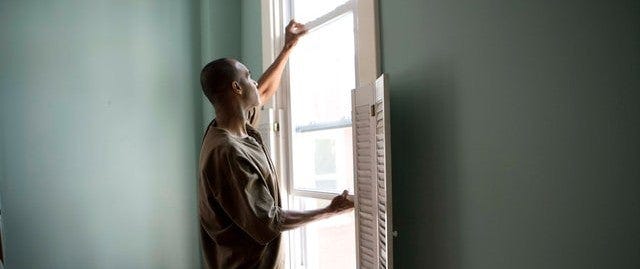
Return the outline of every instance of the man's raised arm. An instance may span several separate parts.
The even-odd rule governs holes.
[[[304,25],[291,20],[285,29],[285,43],[283,48],[275,60],[258,80],[258,89],[261,104],[266,103],[275,93],[279,87],[283,71],[292,49],[295,45],[300,37],[304,35],[307,31],[304,27]]]

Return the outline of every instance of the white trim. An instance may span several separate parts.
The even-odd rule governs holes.
[[[350,0],[335,9],[320,17],[307,23],[314,27],[310,30],[316,29],[326,23],[351,11],[354,13],[354,27],[356,83],[356,87],[375,80],[379,71],[378,62],[378,48],[376,7],[375,0]],[[290,193],[297,191],[292,184],[292,168],[288,166],[289,170],[288,185],[287,187]],[[288,104],[282,109],[289,109],[289,89],[283,87],[280,93],[288,99],[281,104]],[[292,163],[291,153],[292,151],[290,138],[288,139],[289,147],[285,153],[289,155],[287,163]],[[290,136],[292,127],[289,123],[283,131],[283,136]],[[333,195],[330,191],[324,196]],[[290,115],[286,113],[287,119],[290,120]],[[321,193],[323,191],[315,191]],[[292,2],[292,0],[287,1]]]
[[[292,154],[292,144],[289,131],[292,128],[290,112],[290,97],[289,68],[289,64],[287,63],[283,76],[281,84],[281,89],[277,93],[279,109],[283,111],[281,119],[283,128],[282,127],[280,133],[281,137],[282,149],[283,149],[281,158],[284,161],[280,164],[283,171],[283,178],[286,185],[285,188],[290,195],[293,189],[293,167],[287,164],[293,163]],[[282,27],[278,30],[284,34],[284,26],[291,18],[293,2],[292,0],[273,0],[282,2]],[[290,197],[292,202],[293,204],[293,199]]]
[[[337,7],[333,10],[315,19],[304,24],[306,29],[310,32],[316,29],[320,26],[332,20],[341,16],[342,15],[354,10],[354,0],[350,0]]]
[[[356,0],[355,18],[356,48],[356,73],[357,71],[356,88],[376,80],[380,73],[379,60],[379,40],[378,17],[377,12],[378,8],[376,0]]]
[[[340,193],[328,192],[300,189],[293,189],[290,194],[296,196],[302,197],[319,199],[326,200],[332,200],[335,196],[340,195]],[[350,198],[353,199],[353,194],[351,194],[347,196]]]
[[[280,88],[268,105],[276,111],[276,120],[280,126],[280,131],[275,133],[276,163],[283,185],[284,197],[283,201],[285,208],[293,203],[293,196],[330,200],[337,195],[336,193],[302,190],[294,190],[292,179],[293,171],[292,162],[291,123],[289,85],[289,68],[287,63]],[[380,56],[379,52],[378,5],[378,0],[351,0],[351,9],[354,15],[356,88],[376,80],[380,72],[379,60]],[[284,36],[284,27],[292,17],[290,7],[294,6],[292,0],[261,0],[262,12],[262,62],[265,70],[274,60],[282,48]],[[295,234],[286,232],[285,245],[290,248]],[[296,261],[295,257],[288,255],[286,267],[291,269]],[[299,229],[293,233],[300,233],[303,230]],[[350,195],[351,200],[355,200],[354,195]],[[354,183],[354,190],[358,187]],[[358,236],[357,231],[354,236]]]
[[[274,28],[274,21],[275,19],[273,15],[274,9],[274,3],[269,0],[261,0],[261,23],[262,57],[263,68],[265,71],[268,67],[275,59],[274,54],[275,51],[273,47],[274,46],[275,34],[273,30]]]
[[[274,108],[276,112],[276,120],[280,126],[280,130],[275,134],[276,164],[282,181],[285,185],[283,189],[285,197],[285,208],[293,202],[293,196],[330,200],[337,195],[336,193],[294,189],[292,180],[293,170],[291,165],[292,161],[291,125],[289,83],[289,69],[287,64],[284,72],[280,88],[272,100],[265,107]],[[380,73],[379,35],[377,10],[378,10],[377,0],[350,0],[350,12],[352,9],[354,15],[356,88],[375,80]],[[293,0],[261,0],[262,30],[262,51],[263,69],[268,68],[282,48],[284,32],[284,27],[292,17],[290,8],[293,4]],[[307,22],[312,29],[342,15],[341,10],[332,12],[337,14],[326,14],[314,22]],[[287,261],[287,267],[291,268],[296,260],[292,255]],[[294,235],[287,233],[289,240],[284,239],[291,245]],[[354,195],[348,196],[354,201]],[[301,232],[300,228],[293,232]]]
[[[281,41],[283,34],[282,28],[284,27],[282,17],[283,17],[282,6],[283,8],[282,0],[261,0],[261,21],[262,43],[262,56],[263,70],[265,70],[275,61],[277,54],[282,48],[282,41]],[[277,103],[276,98],[273,98],[263,105],[265,108],[275,108]]]
[[[289,0],[261,0],[262,42],[262,49],[263,69],[266,70],[275,60],[278,53],[282,50],[283,44],[284,27],[289,17],[287,7]],[[290,129],[289,118],[286,112],[288,104],[288,90],[289,85],[288,80],[288,64],[283,74],[280,88],[266,106],[274,107],[278,113],[276,115],[276,122],[280,125],[280,129],[276,134],[276,147],[277,151],[275,161],[281,179],[285,186],[284,190],[287,197],[290,191],[288,186],[291,186],[290,177],[293,169],[283,164],[291,163],[290,154],[286,154],[291,150],[288,140],[288,136],[284,133]]]
[[[308,22],[314,28],[340,16],[344,13],[353,10],[354,14],[354,22],[356,58],[356,87],[363,85],[376,79],[379,73],[379,55],[377,13],[377,0],[351,0],[315,20]],[[292,16],[289,7],[293,5],[292,0],[261,0],[262,30],[262,50],[263,68],[266,69],[275,59],[277,55],[282,48],[284,28]],[[276,135],[278,152],[278,165],[281,178],[285,184],[287,193],[294,192],[291,176],[293,171],[291,165],[283,165],[292,163],[290,133],[292,127],[289,112],[289,93],[288,66],[284,72],[280,89],[269,103],[265,104],[265,108],[275,108],[281,111],[276,119],[281,128],[280,132]],[[334,194],[327,192],[326,194]]]

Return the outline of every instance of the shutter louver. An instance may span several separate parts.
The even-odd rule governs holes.
[[[352,95],[352,111],[354,144],[356,221],[358,261],[358,268],[392,268],[392,255],[391,196],[389,130],[389,122],[388,96],[384,81],[384,74],[373,83],[353,90]]]

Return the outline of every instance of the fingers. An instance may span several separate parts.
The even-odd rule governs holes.
[[[294,20],[291,20],[285,28],[286,32],[294,34],[299,36],[303,35],[307,33],[307,29],[305,28],[304,24],[299,23]]]
[[[304,27],[304,24],[299,23],[292,19],[288,24],[285,29],[290,29],[294,27]]]
[[[348,198],[348,192],[349,191],[345,190],[344,189],[343,194],[347,203],[347,209],[355,208],[354,207],[354,201],[353,201],[349,199]]]
[[[334,199],[335,204],[338,210],[339,211],[343,211],[354,208],[354,202],[348,199],[348,194],[349,194],[347,190],[344,190],[341,195],[336,196]]]
[[[298,23],[296,21],[295,26],[298,31],[298,34],[301,35],[307,34],[308,30],[304,24]]]
[[[342,204],[341,208],[344,212],[344,210],[348,210],[354,208],[354,203],[352,201],[348,200],[346,200],[344,204]]]
[[[354,208],[354,201],[350,200],[348,197],[349,194],[348,190],[344,190],[341,194],[336,196],[332,199],[331,203],[328,207],[330,208],[332,212],[338,213],[347,211]]]
[[[304,26],[303,24],[299,23],[294,20],[291,20],[285,28],[285,30],[289,32],[294,28],[303,28]]]

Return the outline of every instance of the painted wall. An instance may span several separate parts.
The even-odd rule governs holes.
[[[0,6],[0,57],[3,61],[0,71],[0,145],[3,169],[1,185],[7,268],[199,268],[199,252],[196,207],[196,158],[200,140],[201,101],[198,76],[200,61],[199,4],[193,1],[1,1]]]
[[[402,268],[640,268],[640,105],[640,10],[638,1],[522,1],[380,0],[382,41],[383,71],[390,74],[395,221],[399,236],[396,240],[395,266]]]
[[[241,54],[240,59],[252,72],[252,76],[256,81],[263,72],[262,59],[262,44],[261,21],[261,1],[253,0],[242,0],[241,3]]]
[[[640,219],[639,116],[640,54],[639,8],[637,2],[557,1],[508,2],[491,0],[473,1],[380,1],[383,69],[391,78],[395,221],[400,234],[396,241],[396,268],[639,268]],[[198,253],[195,206],[195,159],[199,145],[201,122],[210,120],[203,104],[197,74],[206,60],[222,57],[239,57],[253,70],[259,68],[259,4],[248,1],[204,0],[198,3],[183,1],[142,1],[114,4],[67,1],[47,2],[5,1],[0,3],[0,54],[5,63],[0,69],[0,172],[7,268],[198,268]]]
[[[240,1],[234,0],[201,0],[201,31],[202,35],[201,58],[201,63],[198,72],[208,63],[219,58],[241,58],[241,21],[240,5]],[[202,116],[201,118],[202,134],[210,122],[214,118],[215,114],[212,105],[201,92]]]
[[[256,81],[263,72],[262,67],[261,11],[260,1],[252,0],[201,0],[202,6],[201,13],[202,45],[201,49],[202,53],[201,67],[214,60],[220,58],[234,58],[244,63],[252,72],[252,76]],[[209,101],[202,94],[202,102],[203,108],[202,121],[203,131],[215,116],[213,108]]]
[[[489,0],[467,1],[380,0],[382,69],[391,79],[395,222],[399,235],[396,241],[395,268],[639,268],[640,220],[640,168],[640,105],[640,71],[640,32],[637,26],[640,12],[637,1],[619,1],[612,3],[597,1],[540,1],[514,2]],[[241,23],[240,58],[254,70],[252,59],[259,50],[251,38],[258,36],[259,25],[247,21],[257,9],[243,0],[240,4]]]

